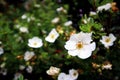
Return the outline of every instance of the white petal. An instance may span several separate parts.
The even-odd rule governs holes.
[[[113,34],[109,34],[109,38],[110,37],[112,42],[116,40],[116,38]]]
[[[88,49],[92,51],[95,50],[96,46],[95,42],[92,43],[86,46],[86,49]]]
[[[79,74],[78,75],[78,71],[74,69],[70,69],[69,71],[69,75],[75,80],[77,79]]]
[[[58,80],[65,80],[65,78],[66,74],[64,73],[60,73],[58,76]]]
[[[72,41],[79,41],[78,36],[78,34],[75,34],[71,35],[71,36],[69,40]]]
[[[92,37],[92,33],[85,33],[81,32],[77,35],[80,35],[78,36],[80,41],[80,38],[82,42],[85,43],[89,44],[92,40],[91,35]]]
[[[70,50],[69,49],[68,54],[72,56],[77,56],[79,54],[79,50]]]
[[[64,47],[68,50],[72,50],[76,49],[76,42],[72,41],[67,41],[65,46]]]
[[[78,56],[79,58],[84,59],[85,59],[91,56],[92,52],[92,51],[85,49],[87,50],[80,50]]]

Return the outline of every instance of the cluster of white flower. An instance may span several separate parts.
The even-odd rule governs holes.
[[[77,80],[77,79],[79,75],[78,71],[74,69],[70,69],[69,72],[69,74],[67,74],[63,72],[60,73],[60,68],[55,67],[51,66],[49,69],[49,70],[46,71],[47,74],[54,77],[57,77],[57,80]]]
[[[39,47],[43,46],[43,44],[42,39],[41,39],[38,37],[34,37],[28,40],[28,46],[34,48],[41,48]],[[57,33],[56,29],[53,28],[46,38],[44,39],[47,41],[51,43],[54,43],[55,41],[59,36],[58,31]]]
[[[68,74],[61,72],[58,76],[58,80],[77,80],[77,79],[79,75],[78,71],[74,69],[70,69],[69,72],[69,74]]]
[[[69,40],[66,42],[65,47],[68,51],[68,54],[73,56],[77,56],[82,59],[85,59],[91,56],[93,50],[94,51],[96,47],[96,45],[94,41],[93,43],[92,37],[92,33],[87,33],[79,32],[81,33],[71,35]],[[102,40],[99,41],[103,43],[101,44],[104,44],[105,47],[108,48],[113,45],[113,43],[116,39],[116,37],[112,34],[108,35],[110,36],[102,36]]]
[[[26,19],[28,23],[29,22],[32,20],[35,20],[35,17],[31,16],[28,16],[28,14],[24,14],[21,16],[21,20],[22,18],[23,20]]]

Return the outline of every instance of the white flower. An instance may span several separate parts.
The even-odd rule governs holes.
[[[55,10],[58,12],[60,12],[64,10],[64,8],[62,7],[60,7]]]
[[[102,36],[102,39],[99,41],[103,44],[105,44],[103,45],[107,48],[109,48],[109,46],[112,46],[114,41],[116,40],[116,38],[112,33],[110,34],[108,35],[110,36]]]
[[[60,69],[56,67],[51,66],[49,70],[48,70],[45,72],[49,75],[53,75],[51,76],[57,75],[60,71]]]
[[[34,37],[28,40],[28,46],[34,48],[38,48],[42,46],[43,45],[42,41],[43,40],[37,37]]]
[[[20,28],[20,26],[21,25],[17,24],[16,23],[15,28]]]
[[[4,61],[0,66],[0,68],[5,68],[6,64]]]
[[[73,34],[70,38],[66,43],[64,47],[68,50],[68,54],[73,56],[77,56],[82,59],[85,59],[91,56],[93,50],[94,51],[96,47],[96,46],[95,42],[91,42],[92,40],[91,35],[92,37],[92,33],[85,33],[81,32],[77,34]]]
[[[93,16],[97,14],[96,12],[90,11],[90,16]]]
[[[56,31],[57,30],[53,28],[46,38],[44,39],[47,41],[51,43],[55,42],[55,40],[59,37],[59,33]]]
[[[72,25],[72,21],[68,21],[64,23],[64,26],[71,26]]]
[[[78,75],[78,71],[74,69],[70,69],[69,71],[69,75],[75,80],[77,79],[79,74]]]
[[[4,53],[4,51],[2,47],[0,47],[0,55]]]
[[[37,23],[37,26],[41,26],[41,23]]]
[[[28,18],[27,17],[26,14],[23,14],[21,18],[24,19]]]
[[[34,52],[26,51],[24,55],[24,60],[27,61],[29,60],[35,55]]]
[[[7,75],[7,69],[5,68],[1,68],[0,70],[0,74],[5,75]]]
[[[39,8],[40,8],[40,5],[39,4],[35,4],[34,7]]]
[[[19,68],[20,70],[24,70],[25,68],[25,66],[24,65],[20,65]]]
[[[24,33],[28,33],[28,28],[26,27],[21,27],[19,28],[20,32]]]
[[[102,69],[107,69],[111,70],[112,68],[112,64],[105,64],[107,65],[102,65]]]
[[[61,18],[57,17],[55,18],[51,21],[54,25],[55,24],[58,23],[60,19]]]
[[[107,3],[107,4],[100,6],[97,8],[97,12],[99,12],[103,10],[108,10],[112,7],[110,3]]]
[[[28,73],[32,73],[33,69],[33,67],[32,66],[28,66],[26,69],[26,70]]]
[[[31,20],[31,18],[27,18],[27,22],[30,22]]]
[[[27,18],[27,22],[30,22],[31,20],[35,20],[35,17],[32,16]]]
[[[69,75],[64,73],[60,73],[58,76],[58,80],[75,80]]]
[[[105,61],[102,65],[102,69],[106,69],[109,70],[107,69],[111,70],[112,69],[112,65],[109,61]]]

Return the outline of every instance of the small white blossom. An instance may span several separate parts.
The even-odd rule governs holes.
[[[116,38],[112,33],[110,34],[108,35],[110,36],[102,36],[102,39],[99,41],[103,44],[104,44],[105,47],[108,48],[113,45],[113,43],[116,39]]]
[[[24,55],[24,60],[27,61],[31,59],[35,54],[35,53],[31,51],[30,53],[30,51],[26,51]]]
[[[34,7],[39,8],[40,8],[40,5],[39,4],[35,4]]]
[[[64,23],[64,26],[71,26],[72,25],[72,21],[68,21]]]
[[[112,64],[105,64],[107,65],[102,65],[102,69],[107,69],[111,70],[112,68]]]
[[[58,80],[75,80],[69,75],[64,73],[60,73],[58,76]]]
[[[82,59],[85,59],[91,56],[92,55],[92,51],[94,51],[96,47],[96,46],[95,42],[91,42],[92,40],[91,35],[92,37],[92,33],[87,33],[79,32],[81,33],[71,35],[70,39],[66,42],[65,47],[64,45],[65,49],[69,50],[68,51],[68,54],[72,56],[77,56]]]
[[[63,7],[60,7],[55,10],[58,12],[60,12],[67,13],[67,9],[66,11]]]
[[[78,71],[74,69],[70,69],[69,71],[69,75],[75,80],[77,79],[79,74],[78,75]]]
[[[27,18],[27,22],[30,22],[31,20],[31,18]]]
[[[54,43],[55,41],[59,36],[59,34],[56,30],[56,29],[53,28],[46,38],[44,39],[47,41],[51,43]]]
[[[43,44],[42,39],[41,39],[38,37],[34,37],[28,40],[28,46],[34,48],[40,48]]]
[[[26,69],[26,70],[28,73],[32,73],[33,69],[33,67],[32,66],[28,66]]]
[[[20,28],[20,26],[21,25],[17,24],[16,23],[15,28]]]
[[[24,70],[25,68],[25,66],[24,65],[20,65],[19,68],[20,70]]]
[[[0,71],[1,74],[3,75],[7,75],[7,69],[6,68],[2,68]]]
[[[64,10],[64,8],[62,7],[60,7],[55,10],[58,12],[60,12]]]
[[[23,14],[21,18],[24,19],[28,18],[27,17],[26,14]]]
[[[41,26],[41,23],[37,23],[37,26]]]
[[[27,18],[27,22],[29,22],[35,20],[35,17],[32,16]]]
[[[4,68],[6,64],[4,61],[0,66],[0,68]]]
[[[100,6],[97,8],[97,12],[99,12],[103,10],[108,10],[112,7],[110,3],[107,3],[107,4]]]
[[[51,66],[49,70],[48,70],[45,72],[49,75],[53,75],[51,76],[57,75],[60,71],[60,69],[56,67]]]
[[[2,47],[0,47],[0,55],[4,53],[4,51]]]
[[[24,33],[28,33],[29,32],[27,27],[21,27],[19,28],[20,32]]]
[[[55,24],[58,23],[60,19],[61,18],[57,17],[55,18],[51,21],[54,25]]]
[[[90,16],[98,15],[96,14],[98,13],[91,11],[90,11]]]

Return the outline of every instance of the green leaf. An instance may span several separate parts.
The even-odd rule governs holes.
[[[20,80],[24,80],[24,79],[23,75],[19,75],[21,76],[17,79]]]

